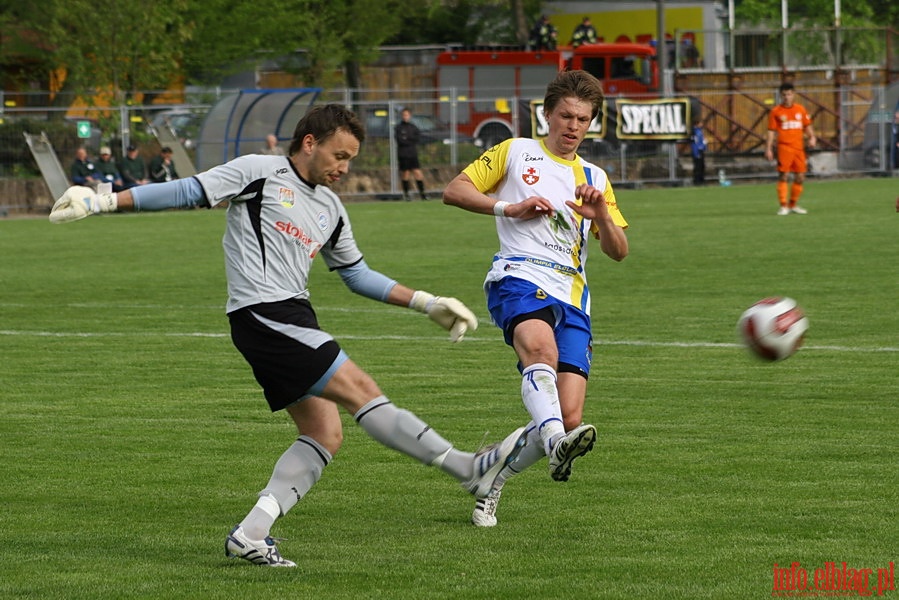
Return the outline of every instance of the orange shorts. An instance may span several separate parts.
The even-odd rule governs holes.
[[[804,150],[800,150],[787,146],[779,145],[777,149],[777,171],[780,173],[805,173],[807,169],[806,155]]]

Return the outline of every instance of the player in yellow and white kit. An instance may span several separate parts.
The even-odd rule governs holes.
[[[478,498],[471,522],[479,526],[495,526],[498,499],[505,480],[548,455],[551,478],[565,482],[570,476],[572,461],[592,450],[596,436],[596,428],[582,421],[592,350],[590,295],[585,273],[588,237],[593,234],[605,254],[618,262],[627,256],[626,222],[620,212],[609,179],[604,171],[575,154],[602,105],[603,95],[600,81],[584,71],[565,71],[548,85],[543,108],[550,132],[543,141],[521,138],[507,140],[490,149],[461,172],[446,188],[443,202],[477,213],[495,215],[500,246],[484,284],[492,320],[503,330],[506,342],[516,351],[522,376],[521,398],[530,416],[527,443],[515,462],[502,470],[490,494]]]

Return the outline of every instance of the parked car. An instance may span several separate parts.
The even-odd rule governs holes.
[[[185,149],[190,149],[195,147],[204,116],[188,109],[174,109],[162,111],[153,116],[149,124],[150,133],[154,133],[165,126],[175,137],[177,137]]]

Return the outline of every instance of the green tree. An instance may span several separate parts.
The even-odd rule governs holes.
[[[788,4],[788,25],[791,30],[788,39],[790,55],[814,64],[866,64],[882,62],[888,41],[874,29],[887,25],[896,26],[899,21],[899,4],[893,0],[862,0],[841,3],[840,30],[835,29],[834,0],[795,0]],[[737,0],[735,8],[737,24],[759,24],[773,28],[780,27],[782,20],[781,0]]]
[[[899,4],[893,0],[856,0],[841,3],[841,25],[846,26],[879,27],[886,25],[896,28],[899,23]],[[789,26],[796,26],[800,24],[830,26],[834,25],[834,0],[794,0],[788,4]],[[735,0],[735,16],[738,23],[761,24],[779,26],[781,22],[781,0]]]
[[[515,44],[522,45],[527,42],[530,27],[540,13],[543,3],[538,0],[429,0],[409,3],[408,18],[404,19],[401,29],[389,41],[393,44],[459,44],[469,46],[481,44]]]
[[[195,35],[185,49],[185,67],[192,80],[202,83],[218,83],[222,76],[264,62],[269,63],[275,68],[299,75],[306,85],[329,87],[340,84],[344,67],[348,76],[347,86],[352,87],[360,65],[369,62],[377,56],[377,48],[400,29],[404,8],[412,2],[407,0],[260,0],[250,3],[240,0],[210,0],[203,3],[194,3],[189,12],[190,19],[196,26]]]
[[[32,81],[46,81],[47,75],[52,67],[46,63],[46,53],[40,49],[40,39],[38,33],[25,25],[26,17],[33,7],[14,0],[0,0],[0,73],[0,84],[4,90],[13,90],[28,87]]]
[[[59,97],[62,104],[70,102],[74,95],[109,90],[121,101],[128,100],[136,91],[167,89],[179,75],[182,43],[190,37],[190,28],[181,18],[188,0],[159,0],[148,3],[132,3],[115,0],[38,0],[44,10],[32,10],[21,25],[39,32],[45,57],[42,64],[63,72]]]

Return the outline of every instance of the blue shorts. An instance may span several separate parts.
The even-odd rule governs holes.
[[[519,316],[548,309],[552,312],[554,334],[559,354],[558,371],[581,373],[585,378],[589,375],[592,359],[592,334],[590,317],[586,313],[575,307],[550,296],[531,282],[516,277],[508,276],[497,282],[489,283],[486,288],[488,309],[494,323],[502,329],[506,344],[512,345],[512,328]]]

